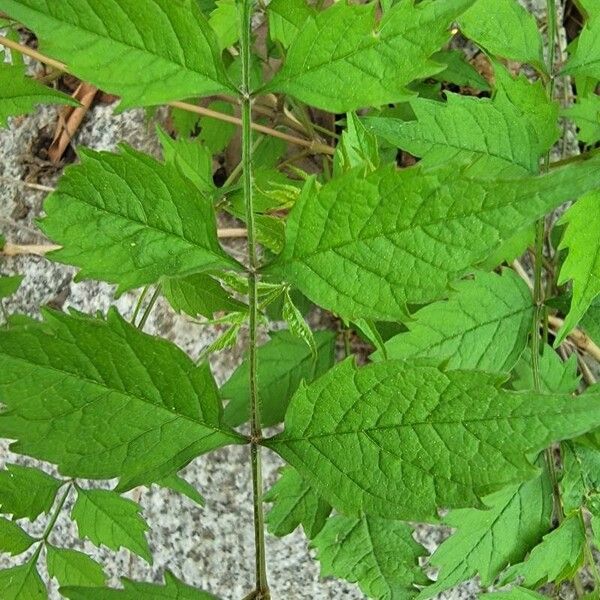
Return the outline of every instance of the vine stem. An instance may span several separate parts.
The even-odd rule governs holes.
[[[267,576],[263,500],[263,486],[260,442],[262,438],[261,411],[258,384],[257,332],[258,312],[257,286],[258,282],[258,259],[256,245],[253,186],[252,156],[253,152],[252,135],[252,99],[250,83],[250,70],[253,8],[255,0],[244,0],[243,9],[241,44],[242,72],[241,100],[242,114],[242,163],[247,232],[249,301],[249,372],[251,439],[250,449],[252,478],[255,550],[255,599],[260,600],[269,600],[270,596]]]
[[[255,130],[268,135],[279,138],[290,143],[309,148],[314,154],[326,154],[331,155],[335,154],[335,149],[328,145],[312,140],[303,139],[251,121],[250,127]],[[52,67],[62,72],[69,73],[67,65],[49,57],[37,51],[3,36],[0,36],[0,45],[4,46]],[[204,116],[209,117],[243,127],[243,119],[196,105],[179,101],[171,101],[167,105]]]

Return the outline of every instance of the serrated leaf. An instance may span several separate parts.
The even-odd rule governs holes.
[[[575,45],[571,45],[572,52],[566,64],[560,73],[573,76],[583,76],[595,79],[600,79],[600,19],[596,18],[592,18],[585,23]]]
[[[278,42],[285,48],[289,46],[308,19],[316,16],[316,11],[304,0],[273,0],[268,4],[269,33],[271,40]]]
[[[600,431],[595,431],[588,434],[562,444],[561,449],[563,464],[563,475],[560,481],[562,503],[565,514],[578,513],[583,505],[595,514],[598,514],[598,498],[600,498]]]
[[[220,424],[221,407],[212,375],[206,365],[198,367],[178,348],[165,340],[148,336],[123,320],[113,309],[106,320],[47,311],[43,323],[34,322],[0,332],[0,401],[8,408],[0,417],[0,436],[15,440],[11,447],[15,451],[57,464],[60,470],[68,476],[97,479],[120,477],[120,489],[126,489],[155,481],[180,469],[198,455],[227,444],[243,443],[244,439]]]
[[[562,343],[568,334],[575,328],[594,300],[600,293],[600,192],[593,192],[578,200],[565,214],[559,223],[567,225],[559,249],[568,249],[568,255],[561,268],[558,280],[559,285],[564,284],[572,279],[573,293],[570,310],[564,321],[564,325],[558,333],[555,343],[555,348]]]
[[[176,493],[184,495],[200,506],[205,506],[205,500],[195,487],[183,478],[176,474],[174,474],[155,482],[160,486],[176,492]]]
[[[22,565],[4,570],[0,570],[0,597],[4,600],[48,600],[48,594],[36,568],[35,562],[31,560]]]
[[[7,297],[15,293],[19,288],[23,280],[23,276],[9,276],[5,277],[0,277],[0,299]]]
[[[492,372],[509,372],[526,346],[533,316],[533,304],[530,291],[520,277],[510,270],[504,270],[501,276],[491,273],[478,272],[473,279],[458,283],[447,301],[434,303],[418,311],[414,316],[414,320],[406,323],[409,331],[393,337],[386,342],[387,356],[394,359],[431,358],[447,364],[447,368],[476,369]],[[383,358],[380,352],[375,354],[378,359]]]
[[[516,0],[478,0],[475,4],[461,15],[458,19],[460,29],[465,36],[493,55],[523,63],[530,64],[542,72],[546,72],[546,66],[544,61],[543,42],[535,17]]]
[[[215,218],[211,200],[200,194],[194,184],[180,173],[177,167],[159,162],[128,147],[122,147],[120,155],[80,149],[81,164],[70,167],[60,181],[57,190],[45,200],[46,217],[40,222],[41,229],[63,248],[49,254],[49,258],[81,268],[77,278],[101,279],[119,285],[119,292],[156,282],[163,276],[185,275],[218,268],[237,269],[237,263],[224,252],[218,243]]]
[[[556,169],[544,176],[492,181],[468,176],[455,165],[426,169],[418,166],[397,171],[393,166],[384,167],[364,177],[362,171],[356,169],[330,181],[317,190],[312,180],[308,182],[288,218],[286,226],[286,244],[282,253],[265,271],[279,276],[296,287],[313,302],[351,321],[361,317],[378,321],[403,321],[407,316],[406,304],[425,304],[445,295],[448,285],[461,277],[509,237],[567,199],[580,195],[600,185],[600,175],[595,158],[585,162]]]
[[[600,425],[600,393],[589,393],[575,398],[569,395],[522,393],[498,389],[499,377],[481,372],[459,371],[443,372],[437,368],[396,361],[375,363],[359,369],[347,359],[309,386],[302,386],[293,397],[286,415],[284,433],[262,442],[278,453],[337,510],[349,516],[368,515],[411,520],[429,520],[440,506],[458,508],[477,504],[480,498],[503,487],[532,477],[535,470],[525,455],[531,455],[555,441],[576,436]]]
[[[503,584],[514,580],[518,577],[522,577],[521,585],[529,587],[536,587],[546,582],[559,583],[572,577],[583,564],[584,559],[585,532],[580,513],[568,517],[561,523],[559,527],[544,537],[543,541],[532,550],[528,558],[523,562],[510,567],[502,579]]]
[[[415,596],[415,584],[423,584],[426,580],[419,565],[418,558],[424,555],[424,549],[412,538],[413,530],[407,523],[368,516],[354,518],[338,515],[329,519],[311,545],[317,549],[317,558],[321,564],[321,576],[333,575],[358,584],[363,593],[369,597],[379,600],[406,600]]]
[[[522,561],[531,548],[538,544],[551,527],[553,506],[552,501],[552,488],[547,475],[543,474],[522,484],[505,488],[485,498],[484,509],[469,508],[454,510],[444,519],[444,523],[457,530],[440,545],[430,559],[431,565],[439,569],[437,580],[421,592],[419,599],[430,598],[479,574],[482,587],[490,586],[498,574],[507,566]]]
[[[48,103],[78,106],[78,102],[66,95],[25,76],[24,70],[20,67],[4,64],[0,60],[0,128],[6,126],[8,117],[22,115],[31,111],[39,104]]]
[[[288,466],[282,469],[278,480],[264,496],[264,501],[273,504],[266,516],[266,521],[269,532],[275,536],[282,537],[289,534],[301,525],[308,539],[313,539],[323,528],[331,512],[331,506],[309,485],[302,479],[296,470]]]
[[[13,556],[19,555],[24,552],[33,544],[37,541],[28,534],[16,523],[0,517],[0,553],[7,553]]]
[[[210,197],[215,192],[216,188],[214,184],[212,170],[212,155],[209,149],[196,141],[183,138],[175,140],[170,137],[160,127],[156,129],[163,149],[164,158],[166,163],[176,166],[180,172],[197,186],[201,193]]]
[[[336,152],[334,156],[333,172],[334,176],[338,175],[355,167],[361,166],[368,172],[378,168],[380,163],[377,140],[373,133],[367,130],[364,125],[354,113],[348,113],[346,120],[347,126],[336,148]]]
[[[468,87],[484,91],[489,91],[490,87],[487,81],[468,61],[463,51],[450,49],[441,51],[431,56],[434,61],[446,65],[445,70],[433,76],[433,78],[439,81],[445,81],[463,87]]]
[[[209,23],[216,35],[220,50],[222,50],[237,43],[241,25],[241,7],[237,0],[216,0],[215,4],[215,8],[211,13],[209,19]]]
[[[317,357],[317,348],[313,333],[303,316],[293,302],[288,289],[284,290],[284,299],[282,311],[282,315],[288,326],[290,333],[302,341],[308,346],[315,361]]]
[[[578,139],[585,144],[592,145],[600,141],[600,96],[594,95],[585,97],[579,96],[576,103],[572,106],[563,110],[561,114],[572,120],[578,128]]]
[[[55,547],[48,544],[46,547],[46,557],[48,572],[50,576],[56,578],[60,586],[101,586],[105,584],[107,579],[102,566],[85,554],[75,550]]]
[[[546,346],[539,359],[540,391],[551,393],[574,393],[580,385],[580,379],[577,372],[578,364],[576,355],[572,355],[569,359],[563,362],[557,353],[551,347]],[[514,378],[511,386],[516,390],[526,391],[535,389],[531,351],[526,349],[514,370]]]
[[[240,312],[248,309],[244,304],[236,300],[214,279],[208,275],[199,273],[185,277],[174,278],[170,277],[164,278],[161,285],[161,291],[175,311],[184,313],[193,317],[202,316],[211,319],[216,312]]]
[[[416,156],[423,157],[426,164],[442,164],[459,158],[470,164],[468,171],[472,175],[488,178],[517,176],[527,173],[538,173],[540,157],[546,153],[558,138],[557,120],[558,116],[558,106],[549,100],[542,82],[532,84],[524,77],[513,78],[503,66],[497,64],[495,68],[496,78],[496,91],[492,99],[471,97],[446,92],[447,103],[417,97],[410,104],[418,121],[405,121],[396,118],[374,117],[362,119],[367,128],[391,143]]]
[[[425,78],[443,70],[443,66],[435,63],[429,57],[447,43],[451,37],[449,26],[458,15],[472,4],[474,0],[447,0],[441,3],[429,0],[416,5],[412,2],[402,2],[385,13],[379,22],[375,21],[376,2],[361,6],[350,5],[344,0],[315,15],[309,15],[289,46],[284,65],[263,91],[289,94],[308,104],[336,113],[348,112],[366,106],[375,106],[407,99],[414,94],[406,88],[411,81]]]
[[[103,545],[114,550],[124,547],[137,554],[151,564],[152,558],[145,535],[149,527],[140,514],[141,508],[136,502],[122,497],[114,491],[95,489],[85,490],[77,486],[77,499],[73,507],[71,516],[76,523],[80,537],[88,539],[97,546]]]
[[[600,298],[597,298],[588,309],[581,321],[581,325],[585,331],[597,345],[600,345]]]
[[[236,126],[232,124],[207,116],[203,116],[198,120],[201,128],[198,138],[213,154],[217,154],[226,148],[236,133]],[[220,101],[216,101],[209,104],[208,108],[212,110],[233,116],[234,112],[233,106],[230,102]]]
[[[133,581],[126,578],[121,579],[123,586],[121,590],[105,588],[73,587],[62,587],[59,592],[70,600],[193,600],[219,600],[214,596],[206,592],[193,588],[176,579],[168,570],[165,574],[165,585],[160,585]]]
[[[41,40],[41,49],[47,54],[66,63],[70,72],[82,80],[88,81],[108,92],[121,96],[121,109],[162,104],[171,101],[232,91],[234,87],[227,78],[214,33],[198,8],[195,0],[146,0],[142,8],[137,0],[120,0],[116,6],[114,0],[67,0],[49,3],[45,0],[2,0],[2,10],[33,30]],[[193,39],[193,44],[185,42]]]
[[[258,388],[261,401],[261,417],[263,426],[272,426],[282,421],[291,398],[302,380],[309,382],[322,375],[334,364],[335,333],[322,331],[315,333],[317,356],[316,361],[310,349],[303,341],[287,331],[272,333],[270,341],[258,348]],[[220,392],[222,397],[229,400],[224,412],[224,422],[234,426],[244,423],[249,417],[249,365],[246,359],[223,386]]]
[[[35,468],[11,464],[7,464],[5,469],[0,471],[0,512],[11,515],[16,519],[26,518],[32,521],[43,513],[48,513],[52,507],[58,491],[63,483]]]

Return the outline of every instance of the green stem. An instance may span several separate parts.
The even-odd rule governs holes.
[[[149,290],[149,286],[145,286],[140,294],[136,304],[132,318],[131,323],[135,325],[144,300]]]
[[[255,597],[259,600],[268,600],[270,596],[267,577],[264,524],[262,467],[260,442],[262,438],[262,431],[260,411],[260,400],[258,392],[257,328],[258,318],[258,295],[257,291],[258,277],[258,261],[256,243],[254,205],[253,201],[252,140],[251,118],[252,100],[250,83],[251,35],[254,0],[244,0],[241,43],[242,73],[241,101],[242,109],[242,148],[243,182],[246,215],[248,250],[249,318],[249,370],[251,441],[250,447],[252,476],[255,546],[255,568],[256,572]]]
[[[155,304],[160,294],[160,288],[161,290],[160,284],[158,284],[149,302],[148,306],[147,306],[141,319],[137,326],[138,329],[143,330]]]

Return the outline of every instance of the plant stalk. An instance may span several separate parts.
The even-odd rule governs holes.
[[[263,503],[263,487],[260,442],[262,438],[261,411],[258,389],[257,327],[258,321],[258,295],[257,291],[258,277],[258,260],[256,244],[253,186],[252,157],[253,152],[252,135],[252,99],[250,83],[250,72],[252,19],[254,0],[244,0],[243,9],[241,44],[242,72],[241,100],[242,114],[242,157],[243,183],[247,229],[249,304],[249,371],[251,440],[250,449],[253,495],[255,551],[255,569],[256,573],[255,590],[257,600],[266,600],[270,598],[266,566],[265,535]]]

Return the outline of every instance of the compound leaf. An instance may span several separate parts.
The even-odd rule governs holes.
[[[32,322],[0,332],[0,401],[8,408],[0,417],[0,437],[18,440],[11,445],[13,451],[56,463],[61,471],[68,476],[96,479],[120,477],[120,488],[126,489],[158,480],[176,471],[200,454],[231,443],[242,443],[244,439],[220,424],[221,407],[212,375],[206,365],[198,367],[177,347],[166,341],[146,335],[124,321],[113,308],[106,320],[47,311],[44,322]]]
[[[600,393],[587,393],[582,396],[512,392],[498,388],[499,376],[476,371],[442,371],[438,368],[397,361],[375,363],[359,369],[347,359],[309,386],[302,385],[293,397],[286,415],[284,432],[263,442],[298,470],[299,474],[337,510],[349,516],[369,515],[409,520],[430,519],[440,506],[457,508],[476,505],[480,498],[503,487],[532,477],[536,471],[527,458],[553,441],[574,437],[600,425]]]
[[[165,575],[165,585],[161,585],[131,581],[127,578],[122,579],[123,589],[79,587],[60,587],[60,593],[70,600],[199,600],[218,600],[212,594],[190,587],[180,581],[167,571]]]
[[[145,535],[149,528],[140,514],[140,507],[136,502],[122,497],[114,491],[98,489],[85,490],[77,487],[77,499],[73,507],[71,515],[77,525],[80,538],[87,538],[97,546],[103,545],[115,551],[122,547],[129,549],[152,564],[152,558]]]
[[[395,336],[386,342],[387,357],[395,359],[420,358],[432,358],[440,362],[445,361],[448,368],[475,369],[492,372],[509,372],[526,346],[533,316],[533,305],[530,291],[521,278],[510,270],[504,270],[502,275],[480,272],[471,280],[466,280],[457,284],[448,301],[430,304],[416,313],[413,321],[406,322],[410,331]],[[376,353],[376,357],[382,358],[381,353]]]
[[[7,463],[5,470],[0,471],[0,512],[11,515],[16,519],[26,518],[32,521],[42,514],[50,511],[62,482],[36,468]]]
[[[410,102],[417,120],[411,121],[387,117],[373,117],[362,119],[367,128],[387,141],[416,156],[423,157],[426,164],[443,164],[451,160],[460,159],[470,164],[468,174],[490,178],[500,176],[509,177],[538,172],[540,158],[551,148],[558,136],[557,122],[558,106],[550,101],[541,82],[532,84],[524,77],[513,78],[505,68],[498,64],[495,66],[496,80],[496,90],[492,99],[471,97],[446,92],[447,103],[417,97]]]
[[[407,318],[406,304],[423,304],[444,296],[449,283],[457,280],[513,234],[567,199],[581,195],[600,184],[600,176],[595,158],[585,162],[556,169],[543,176],[493,181],[468,176],[455,165],[428,169],[417,167],[400,170],[387,166],[365,176],[361,169],[355,169],[330,181],[317,190],[313,179],[308,182],[291,212],[286,227],[286,243],[281,255],[264,270],[278,275],[297,288],[313,302],[351,321],[361,317],[378,321],[398,321]]]
[[[100,586],[106,584],[106,577],[102,566],[85,554],[75,550],[55,547],[51,545],[46,545],[46,557],[48,572],[50,576],[56,578],[59,584],[63,586],[71,585],[78,586]]]
[[[570,280],[573,281],[573,293],[570,310],[561,329],[558,334],[554,345],[558,346],[577,325],[595,299],[600,293],[600,192],[593,192],[579,199],[567,212],[561,220],[566,227],[559,249],[568,249],[568,255],[563,264],[560,272],[558,284],[563,284]]]
[[[316,359],[309,346],[305,342],[288,331],[281,331],[272,334],[271,339],[258,349],[258,383],[261,402],[261,416],[264,426],[271,426],[282,422],[290,399],[302,380],[310,382],[326,372],[334,363],[335,334],[331,332],[315,332]],[[229,401],[224,413],[224,422],[234,427],[243,423],[249,418],[248,408],[249,404],[248,373],[249,365],[246,359],[221,389],[221,396]]]
[[[303,480],[296,470],[288,466],[282,469],[279,479],[265,495],[263,500],[273,504],[266,517],[266,521],[269,532],[276,536],[281,537],[289,534],[301,524],[308,539],[313,539],[323,528],[331,512],[331,506],[309,485]]]
[[[458,530],[433,553],[430,564],[440,570],[436,582],[424,589],[419,598],[429,598],[479,574],[482,586],[490,586],[498,574],[508,565],[521,561],[533,546],[538,544],[551,527],[552,515],[552,487],[545,473],[522,484],[505,488],[484,498],[485,509],[469,508],[454,510],[444,519],[444,523]]]
[[[214,33],[199,9],[196,0],[146,0],[142,5],[136,0],[68,0],[50,3],[46,0],[3,0],[1,9],[37,33],[44,52],[66,63],[70,73],[106,91],[122,97],[121,109],[161,104],[168,101],[232,91],[234,87],[227,78]]]
[[[368,516],[355,518],[338,515],[329,519],[322,530],[312,542],[312,546],[317,549],[317,558],[321,564],[321,575],[339,577],[351,582],[356,582],[366,596],[379,600],[406,600],[414,597],[416,590],[414,584],[422,584],[426,581],[418,562],[419,557],[423,556],[425,550],[412,538],[413,530],[407,523]]]
[[[543,50],[543,43],[535,17],[515,0],[478,0],[475,4],[461,15],[458,19],[460,28],[463,34],[493,55],[531,65],[546,73]]]
[[[78,106],[77,102],[68,96],[27,77],[21,67],[4,64],[0,63],[0,127],[5,127],[8,117],[21,115],[32,111],[38,104],[49,103]]]
[[[559,527],[544,537],[543,541],[532,550],[528,558],[523,562],[510,567],[502,579],[502,584],[512,581],[518,577],[522,578],[521,585],[529,587],[536,587],[547,582],[553,582],[557,584],[573,576],[583,564],[584,558],[585,532],[581,514],[577,513],[568,517],[561,523]]]
[[[447,43],[451,37],[449,26],[458,15],[472,4],[474,0],[447,0],[441,3],[429,0],[416,4],[412,1],[400,3],[386,12],[379,22],[375,21],[376,2],[365,5],[350,5],[344,0],[319,13],[307,15],[298,33],[291,41],[284,65],[263,91],[282,92],[293,96],[304,102],[332,112],[347,112],[366,106],[375,106],[406,99],[415,94],[406,87],[413,80],[427,77],[443,70],[444,66],[430,59],[431,55]]]
[[[195,185],[172,164],[162,164],[151,157],[122,146],[120,154],[80,150],[81,164],[69,168],[61,179],[56,191],[47,198],[44,207],[47,215],[40,223],[40,228],[63,248],[49,254],[52,259],[81,268],[78,278],[95,278],[118,284],[119,292],[156,282],[163,276],[187,275],[196,272],[222,268],[237,268],[237,262],[226,255],[218,243],[215,218],[211,199],[199,193]]]
[[[7,553],[14,556],[18,555],[26,551],[26,550],[37,541],[24,531],[17,523],[0,517],[0,553]]]
[[[34,560],[30,559],[27,563],[19,566],[4,570],[0,570],[0,597],[4,600],[48,600],[48,596],[47,591],[40,577]]]

